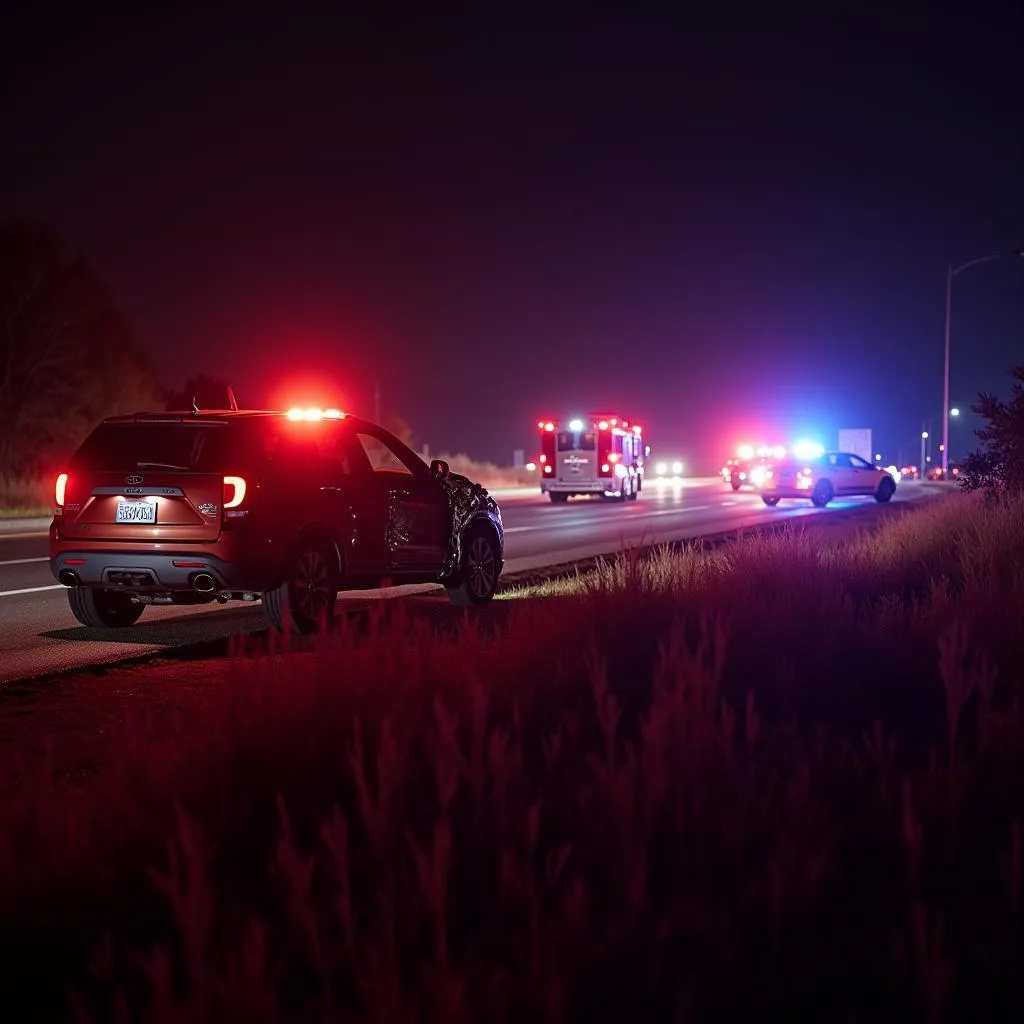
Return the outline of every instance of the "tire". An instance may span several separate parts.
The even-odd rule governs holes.
[[[552,503],[564,503],[568,500],[569,494],[562,492],[556,492],[552,491],[548,493]]]
[[[895,491],[895,485],[891,479],[886,478],[880,483],[877,491],[874,496],[877,503],[886,503],[891,499]]]
[[[812,493],[811,498],[812,503],[817,507],[826,507],[835,495],[831,483],[827,480],[821,480],[815,486]]]
[[[771,507],[777,506],[780,500],[780,497],[762,495],[762,500],[765,505]]]
[[[132,601],[129,593],[85,587],[73,587],[67,591],[69,606],[76,619],[83,625],[98,628],[124,628],[135,624],[146,607],[141,603]]]
[[[462,559],[457,578],[458,582],[445,586],[447,596],[455,606],[463,608],[479,607],[490,602],[494,596],[500,571],[499,567],[500,555],[496,539],[491,531],[484,526],[471,527],[464,540]]]
[[[733,490],[738,491],[741,486],[741,482],[735,479],[731,479],[730,483]]]
[[[263,594],[262,601],[265,616],[272,627],[278,631],[311,634],[332,629],[338,585],[335,559],[326,545],[307,542],[296,549],[289,560],[286,580],[277,587]]]
[[[628,496],[628,500],[636,502],[640,488],[640,480],[637,476],[631,479],[631,487]]]

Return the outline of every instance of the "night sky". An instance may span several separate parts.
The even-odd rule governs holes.
[[[187,17],[5,16],[2,27],[3,151],[0,212],[47,219],[109,278],[168,385],[200,372],[229,377],[246,406],[322,401],[372,416],[374,381],[380,381],[382,413],[403,416],[422,444],[508,463],[515,447],[535,451],[537,418],[616,409],[644,423],[656,448],[686,456],[692,469],[714,471],[737,443],[815,438],[832,446],[837,428],[871,426],[886,461],[916,459],[923,419],[940,429],[946,265],[1024,245],[1024,8],[962,5],[958,19],[887,18],[821,26],[799,19],[762,28],[738,14],[715,31],[680,22],[611,18],[564,22],[439,18],[397,21],[301,16]],[[1024,359],[1024,260],[1009,259],[966,271],[953,288],[952,401],[966,411],[980,389],[1008,393],[1007,367]],[[971,420],[955,426],[953,455],[971,438]]]

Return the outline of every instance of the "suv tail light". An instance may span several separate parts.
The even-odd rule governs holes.
[[[224,476],[223,481],[223,506],[225,510],[236,509],[241,505],[245,498],[247,487],[245,479],[238,476]]]
[[[62,514],[65,502],[68,477],[68,473],[62,473],[57,476],[55,484],[55,514]]]

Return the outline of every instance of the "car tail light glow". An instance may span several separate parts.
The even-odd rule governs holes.
[[[244,478],[236,476],[224,476],[223,481],[223,505],[225,510],[236,508],[241,505],[246,495],[247,485]]]
[[[58,509],[64,508],[68,478],[68,473],[62,473],[57,476],[55,487],[55,503]]]

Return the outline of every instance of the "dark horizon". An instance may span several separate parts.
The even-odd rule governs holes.
[[[141,20],[70,15],[56,28],[31,13],[7,18],[4,214],[46,219],[109,279],[168,386],[198,372],[227,377],[247,406],[322,401],[373,416],[373,383],[380,382],[382,414],[405,418],[419,443],[507,463],[516,447],[532,455],[538,418],[611,408],[643,422],[655,447],[712,473],[739,441],[786,443],[804,435],[831,444],[839,427],[872,427],[884,461],[917,461],[922,424],[940,429],[946,264],[1024,246],[1024,148],[1020,141],[1017,64],[1024,12],[1009,7],[988,17],[863,19],[823,26],[682,33],[666,22],[605,18],[537,30],[468,19],[363,20],[321,17],[165,19],[157,30]],[[980,390],[1006,394],[1024,327],[1024,261],[1005,260],[959,276],[953,296],[951,402],[966,413],[952,429],[953,455],[975,445],[970,407]]]

